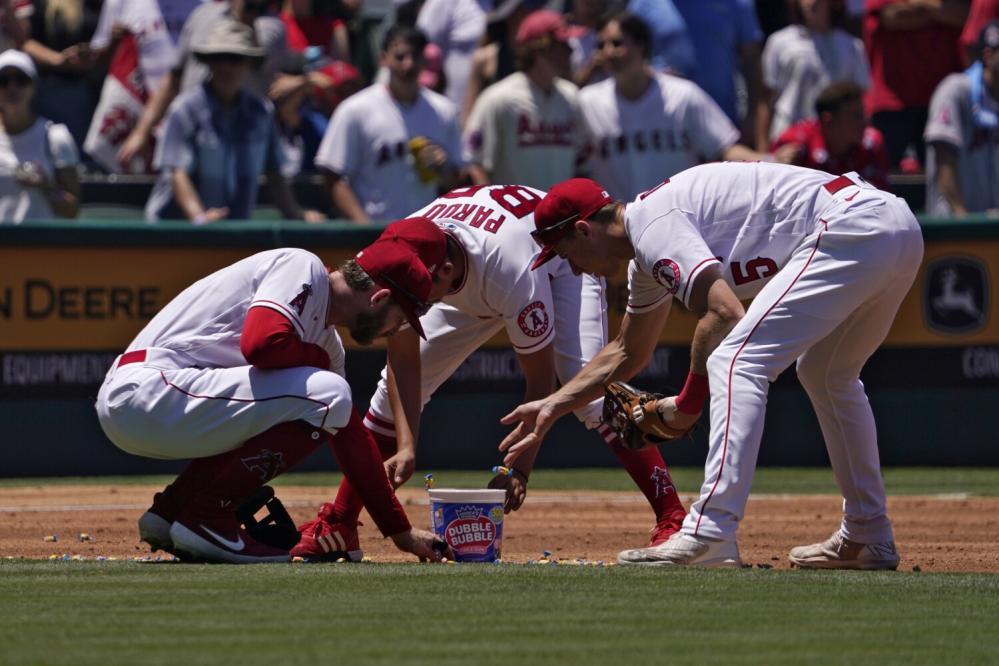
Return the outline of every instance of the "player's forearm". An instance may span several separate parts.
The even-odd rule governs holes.
[[[240,350],[247,362],[255,367],[262,369],[274,369],[307,366],[329,370],[330,360],[328,353],[319,345],[304,342],[295,330],[291,321],[280,313],[268,307],[258,307],[249,308],[240,337]]]
[[[640,360],[628,355],[619,337],[609,343],[571,380],[549,398],[560,417],[588,404],[603,395],[605,386],[609,381],[620,380],[625,381],[631,379],[642,367]]]
[[[396,428],[397,449],[415,451],[418,443],[421,409],[421,380],[420,360],[418,352],[414,358],[392,353],[392,343],[390,339],[387,372],[388,394]],[[399,373],[394,369],[399,367]]]

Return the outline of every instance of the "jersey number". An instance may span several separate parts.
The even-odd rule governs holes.
[[[541,199],[538,195],[526,188],[518,185],[506,185],[506,186],[490,188],[489,194],[495,203],[517,218],[522,218],[534,212]],[[452,199],[464,198],[473,196],[482,189],[489,186],[481,185],[455,189],[446,194],[441,198]],[[476,220],[469,222],[470,226],[477,227],[481,226],[485,230],[496,234],[506,217],[502,216],[484,221]]]
[[[734,284],[738,286],[758,280],[767,278],[772,276],[778,272],[778,267],[775,261],[770,258],[758,257],[747,262],[743,266],[738,262],[731,262],[730,267]]]

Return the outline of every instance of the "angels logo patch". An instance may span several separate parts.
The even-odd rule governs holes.
[[[524,308],[518,316],[518,325],[523,332],[531,338],[543,336],[548,330],[549,326],[549,316],[542,301],[535,301]]]
[[[312,288],[310,284],[303,284],[301,290],[297,296],[289,302],[289,305],[295,309],[298,315],[302,315],[308,299],[313,292]]]
[[[653,265],[652,274],[657,283],[666,288],[670,294],[675,294],[679,287],[681,275],[679,267],[677,263],[670,259],[661,259]]]

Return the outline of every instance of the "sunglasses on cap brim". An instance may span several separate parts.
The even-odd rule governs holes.
[[[421,317],[427,313],[433,304],[427,301],[422,300],[390,278],[387,274],[382,273],[379,278],[390,286],[392,290],[401,294],[409,300],[413,306],[413,311],[416,317]]]
[[[549,245],[557,242],[568,234],[568,227],[580,218],[580,214],[576,213],[554,224],[541,229],[537,229],[531,232],[531,237],[543,245]]]

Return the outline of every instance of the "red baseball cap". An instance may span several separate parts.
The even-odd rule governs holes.
[[[516,45],[520,46],[550,36],[560,42],[566,42],[579,32],[569,26],[562,15],[550,10],[537,10],[527,15],[522,21],[518,27],[515,38]]]
[[[607,192],[598,182],[585,178],[574,178],[562,182],[552,187],[536,208],[534,214],[535,229],[532,233],[532,237],[543,246],[540,254],[530,267],[532,271],[555,257],[554,245],[573,231],[575,221],[586,219],[604,206],[614,201]]]

